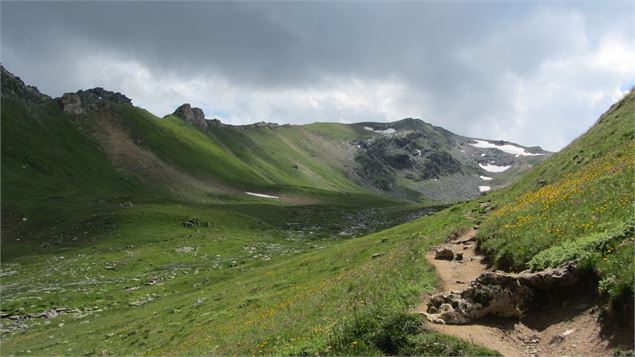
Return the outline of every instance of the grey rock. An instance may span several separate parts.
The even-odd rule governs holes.
[[[208,124],[205,118],[204,113],[201,108],[193,107],[188,103],[185,103],[177,108],[173,114],[179,117],[185,121],[194,125],[203,130],[205,130],[208,128]]]
[[[130,201],[126,202],[120,203],[120,207],[123,208],[130,208],[134,207],[134,204],[131,202]]]
[[[524,310],[532,300],[535,295],[548,289],[567,287],[578,281],[580,277],[575,263],[570,262],[557,267],[534,273],[521,273],[517,274],[498,271],[492,272],[484,272],[464,290],[440,293],[432,297],[429,302],[427,312],[423,314],[427,319],[435,323],[452,324],[466,324],[488,315],[492,315],[504,317],[522,317]]]
[[[65,93],[62,97],[57,99],[64,112],[77,115],[87,114],[106,107],[111,104],[119,104],[132,105],[132,101],[123,94],[106,90],[100,87],[87,90],[81,90],[75,93]]]
[[[280,125],[276,123],[267,122],[261,121],[263,122],[258,122],[256,123],[238,126],[236,127],[243,128],[276,128],[280,127]]]

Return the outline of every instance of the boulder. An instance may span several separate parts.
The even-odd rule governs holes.
[[[386,254],[382,252],[380,253],[376,253],[371,256],[372,259],[375,259],[381,257],[385,255]]]

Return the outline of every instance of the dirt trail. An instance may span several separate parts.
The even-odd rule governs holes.
[[[499,352],[506,356],[538,356],[583,355],[606,356],[612,355],[612,348],[632,349],[633,343],[631,334],[618,328],[607,329],[598,322],[599,313],[593,299],[594,289],[588,290],[573,289],[557,299],[555,304],[550,304],[521,320],[491,317],[473,324],[461,325],[451,325],[427,323],[427,327],[437,332],[457,337],[486,347]],[[483,262],[484,257],[476,252],[476,242],[470,239],[476,234],[476,230],[471,229],[444,246],[454,251],[463,253],[463,261],[437,260],[433,251],[427,252],[426,259],[435,268],[441,282],[442,291],[462,290],[488,268]],[[425,295],[414,311],[418,313],[425,313],[430,295]]]

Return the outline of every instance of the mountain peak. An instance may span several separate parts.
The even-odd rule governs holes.
[[[86,90],[80,90],[74,93],[65,93],[62,97],[57,99],[61,106],[64,112],[75,114],[85,114],[95,110],[100,106],[106,105],[110,103],[114,103],[132,105],[132,100],[120,93],[106,90],[100,87]]]
[[[203,110],[197,107],[191,107],[190,103],[185,103],[180,106],[174,111],[173,115],[177,116],[185,121],[194,125],[204,130],[208,127]]]

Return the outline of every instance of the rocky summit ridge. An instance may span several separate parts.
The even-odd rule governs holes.
[[[132,100],[120,93],[106,90],[100,87],[86,90],[80,90],[74,93],[66,93],[61,97],[56,99],[61,106],[64,112],[77,115],[86,114],[93,111],[102,106],[113,103],[132,105]]]

